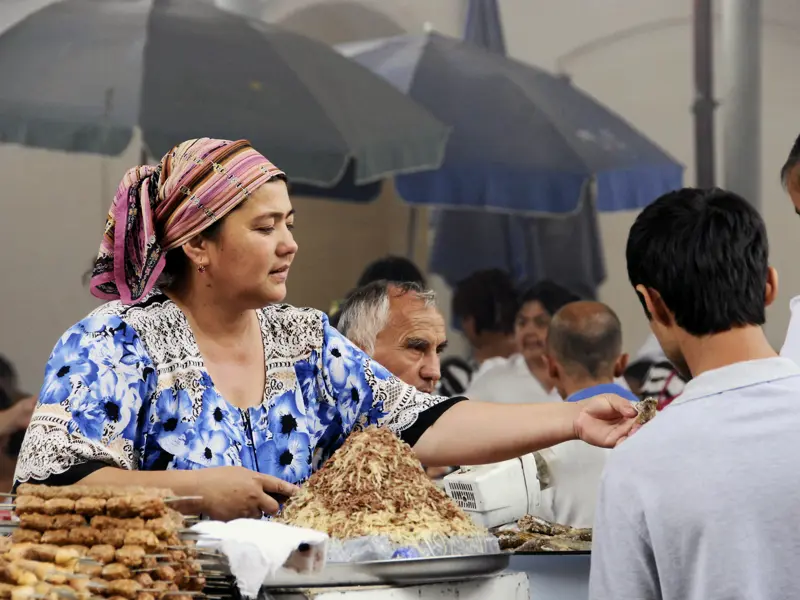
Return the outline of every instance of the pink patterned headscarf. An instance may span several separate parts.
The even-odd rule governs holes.
[[[243,140],[231,141],[202,138],[181,143],[166,154],[157,167],[141,166],[129,170],[122,179],[108,216],[103,239],[91,278],[91,292],[97,297],[108,300],[119,299],[126,304],[134,304],[150,292],[164,267],[166,252],[182,245],[231,211],[265,183],[276,178],[285,178],[285,174]]]

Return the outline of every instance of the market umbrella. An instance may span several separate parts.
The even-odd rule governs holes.
[[[587,184],[597,182],[596,204],[600,211],[640,209],[662,193],[681,185],[683,166],[622,119],[564,78],[453,38],[431,33],[423,35],[410,35],[341,45],[339,51],[381,76],[427,108],[443,122],[453,127],[443,165],[439,170],[397,177],[397,190],[408,203],[552,214],[575,213]]]
[[[0,11],[0,71],[0,141],[50,149],[106,154],[120,154],[130,143],[134,128],[140,127],[148,154],[159,157],[180,141],[196,137],[246,138],[290,174],[292,181],[321,186],[334,186],[350,167],[356,184],[376,181],[394,173],[434,168],[441,163],[449,129],[386,82],[323,44],[273,26],[235,15],[201,0],[1,0]]]
[[[521,287],[545,279],[554,280],[585,298],[595,298],[598,287],[605,278],[606,272],[596,206],[592,200],[593,190],[587,189],[578,212],[568,215],[532,215],[440,208],[434,215],[435,231],[429,259],[430,271],[441,275],[452,287],[477,270],[498,268],[508,272]],[[469,0],[464,41],[502,55],[506,53],[501,16],[497,0]]]

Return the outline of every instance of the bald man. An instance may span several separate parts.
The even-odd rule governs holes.
[[[639,399],[625,388],[614,383],[614,379],[622,375],[626,367],[628,358],[621,350],[622,344],[621,324],[615,313],[606,305],[596,302],[577,301],[567,304],[554,314],[547,334],[544,357],[552,380],[562,399],[570,402],[600,394],[613,393],[635,402]],[[550,476],[550,487],[543,491],[540,504],[534,514],[551,521],[580,528],[593,526],[597,496],[601,477],[609,451],[578,442],[566,442],[539,453],[547,464]]]
[[[628,363],[628,355],[622,352],[622,336],[620,320],[610,307],[598,302],[579,301],[567,304],[553,316],[547,336],[545,355],[550,377],[563,400],[570,402],[582,400],[599,394],[612,393],[633,401],[638,401],[638,397],[614,381],[623,375]]]

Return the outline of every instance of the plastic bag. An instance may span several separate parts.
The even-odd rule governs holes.
[[[421,543],[412,544],[394,542],[385,536],[367,536],[345,540],[329,539],[327,558],[328,562],[360,562],[401,559],[499,553],[500,549],[497,537],[489,536],[460,537],[438,536],[432,537]]]

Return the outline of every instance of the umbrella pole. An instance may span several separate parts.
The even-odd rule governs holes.
[[[406,257],[414,263],[415,249],[416,249],[417,237],[418,214],[419,208],[413,205],[411,205],[409,213],[409,218],[407,226],[407,248]]]
[[[712,0],[694,0],[694,74],[695,84],[694,121],[696,180],[696,186],[703,188],[715,187],[714,117],[716,105],[713,93],[713,23]]]
[[[721,112],[723,129],[723,146],[722,150],[724,187],[747,199],[756,209],[761,210],[761,6],[761,0],[725,0],[722,4],[722,22],[725,93]]]

